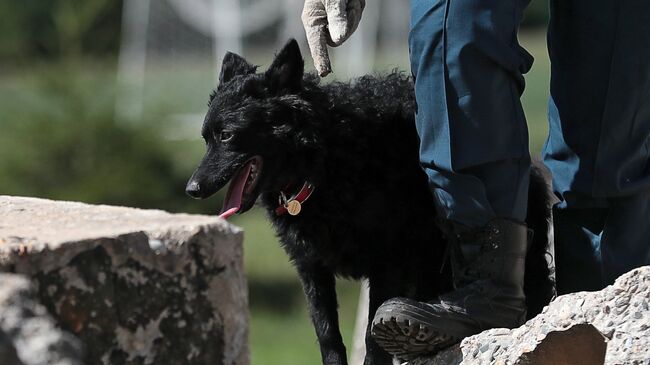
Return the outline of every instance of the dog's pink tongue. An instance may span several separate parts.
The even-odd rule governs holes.
[[[251,163],[248,163],[245,167],[240,170],[231,182],[221,211],[219,217],[226,219],[236,213],[241,207],[242,199],[246,181],[249,175],[251,167]]]
[[[240,208],[238,207],[234,207],[220,213],[219,217],[225,219],[226,219],[235,214]]]

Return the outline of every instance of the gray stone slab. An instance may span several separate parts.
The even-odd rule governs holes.
[[[90,364],[248,364],[248,315],[247,290],[242,265],[242,230],[215,217],[167,213],[162,211],[50,201],[41,199],[0,196],[0,271],[21,273],[31,278],[37,289],[38,297],[62,328],[75,334],[84,344],[86,362]]]
[[[29,279],[21,275],[0,273],[0,364],[5,365],[82,365],[81,343],[71,334],[57,327],[55,321],[48,313],[44,306],[39,303],[34,289]]]

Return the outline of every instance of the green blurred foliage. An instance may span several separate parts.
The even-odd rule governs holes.
[[[84,69],[79,63],[42,67],[13,77],[5,77],[0,88],[0,108],[3,112],[0,139],[0,194],[24,195],[89,202],[164,209],[174,211],[207,211],[206,206],[194,202],[184,194],[184,187],[191,171],[189,166],[181,166],[175,162],[174,153],[187,153],[182,147],[166,140],[163,135],[164,129],[154,113],[136,123],[117,122],[114,115],[115,100],[112,72],[106,72],[106,67],[99,66],[95,69]]]
[[[522,28],[526,29],[537,28],[541,28],[546,27],[549,17],[549,0],[532,0],[526,9],[524,17],[522,21]]]
[[[121,22],[122,0],[5,0],[0,3],[0,63],[11,63],[30,62],[35,60],[67,58],[92,55],[107,57],[116,55],[119,49]],[[533,0],[528,7],[521,28],[536,28],[545,26],[548,20],[548,2],[544,0]],[[275,34],[277,29],[271,29],[260,32],[259,36],[266,34]],[[271,26],[277,28],[281,26],[281,22]]]
[[[122,0],[5,0],[0,3],[0,63],[17,64],[29,62],[94,55],[103,57],[116,55],[119,48]]]

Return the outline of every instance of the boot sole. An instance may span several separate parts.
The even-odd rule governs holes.
[[[411,305],[402,302],[400,303],[382,305],[378,310],[373,321],[371,333],[376,343],[389,353],[399,359],[408,361],[419,356],[437,352],[459,342],[463,337],[443,332],[438,328],[445,328],[446,319],[441,317],[436,326],[430,324],[432,314],[417,305]]]

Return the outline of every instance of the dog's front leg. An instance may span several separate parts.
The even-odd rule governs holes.
[[[345,365],[347,364],[345,347],[340,333],[338,321],[337,302],[335,287],[335,278],[332,272],[319,264],[309,263],[311,264],[299,264],[297,268],[301,279],[308,303],[310,315],[319,341],[323,364],[328,365]]]

